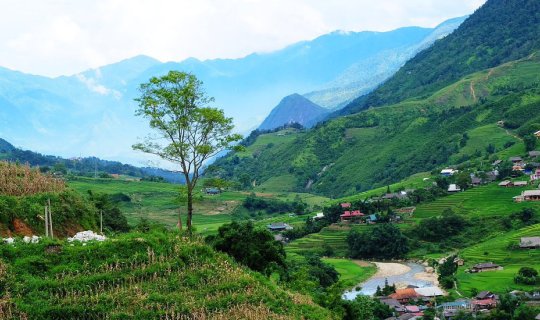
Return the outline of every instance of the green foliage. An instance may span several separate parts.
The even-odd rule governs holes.
[[[18,219],[28,226],[34,234],[39,235],[44,234],[44,223],[42,219],[44,212],[44,206],[50,198],[54,232],[56,236],[61,236],[73,233],[69,228],[82,228],[87,230],[91,229],[96,230],[98,223],[98,216],[95,208],[92,203],[75,192],[70,190],[59,193],[53,193],[39,194],[30,196],[18,197],[0,195],[0,223],[7,227],[11,231],[16,233],[20,230],[15,230],[14,220]]]
[[[201,168],[207,160],[222,151],[231,148],[233,144],[241,139],[240,135],[231,133],[234,127],[232,119],[225,117],[223,110],[206,106],[215,100],[207,96],[202,86],[202,82],[193,75],[185,72],[171,71],[166,75],[159,77],[153,77],[146,83],[140,85],[141,96],[135,100],[140,104],[136,114],[148,119],[150,127],[159,133],[159,138],[148,137],[146,141],[133,145],[134,149],[156,155],[166,160],[179,164],[186,180],[187,192],[187,208],[188,212],[187,223],[188,232],[192,232],[193,192],[198,180]]]
[[[518,272],[518,273],[514,278],[514,282],[516,283],[520,283],[528,285],[535,285],[538,281],[538,272],[536,269],[529,267],[521,267]]]
[[[130,231],[129,230],[127,219],[122,213],[116,204],[113,200],[113,197],[105,193],[94,193],[91,191],[89,191],[89,195],[90,201],[92,201],[97,209],[99,214],[102,214],[103,218],[103,226],[104,230],[124,232]],[[116,198],[118,199],[125,200],[127,196],[117,195]]]
[[[531,134],[532,135],[525,135],[527,136],[523,137],[523,141],[525,146],[525,151],[532,151],[536,149],[537,141],[537,137]]]
[[[382,303],[378,300],[367,296],[359,295],[353,300],[345,302],[344,304],[346,311],[345,315],[342,319],[353,320],[360,319],[373,320],[384,319],[388,318],[392,316],[392,312],[390,308],[386,305]]]
[[[333,119],[315,126],[312,130],[292,135],[289,140],[276,140],[283,137],[260,135],[255,143],[261,145],[250,154],[233,153],[216,162],[222,169],[217,176],[239,181],[241,177],[245,178],[244,185],[262,184],[276,177],[287,177],[287,183],[282,187],[284,191],[310,192],[331,197],[341,197],[388,185],[417,173],[429,171],[451,164],[485,161],[484,157],[495,148],[494,154],[503,159],[525,152],[516,136],[524,128],[530,128],[540,121],[540,55],[535,55],[522,60],[505,64],[488,71],[479,72],[420,99],[407,101],[381,108],[372,108],[350,116]],[[479,95],[486,98],[481,102],[473,100],[468,93],[472,80]],[[496,89],[508,83],[516,83],[516,90],[503,95]],[[495,124],[500,120],[515,124],[516,134]],[[467,186],[471,183],[464,175],[460,184]],[[276,144],[271,148],[266,148],[270,138]],[[460,142],[463,138],[467,142],[460,148]]]
[[[421,220],[418,225],[412,233],[416,235],[421,239],[426,241],[437,242],[449,237],[457,235],[462,232],[467,223],[464,218],[456,214],[451,209],[447,209],[443,212],[441,217],[433,217]]]
[[[252,222],[239,223],[233,222],[222,226],[218,230],[218,234],[207,237],[207,242],[211,244],[215,249],[226,253],[235,258],[235,260],[247,266],[253,270],[269,274],[277,268],[285,268],[285,253],[282,243],[275,241],[273,236],[269,231],[255,228]]]
[[[171,234],[151,231],[147,233],[137,233],[125,234],[113,240],[102,242],[90,242],[85,245],[43,241],[37,244],[0,245],[0,275],[0,289],[5,280],[7,291],[0,290],[1,310],[8,319],[152,319],[179,318],[205,318],[222,317],[226,319],[242,319],[246,318],[267,319],[284,318],[335,319],[332,313],[314,304],[309,297],[286,291],[259,274],[238,265],[225,255],[219,254],[199,241],[189,239],[180,234]]]
[[[468,74],[478,71],[494,67],[506,62],[526,57],[540,48],[540,41],[537,36],[540,32],[537,21],[540,17],[540,8],[537,0],[520,0],[516,1],[489,1],[464,22],[458,29],[411,59],[391,78],[376,90],[367,96],[361,97],[344,109],[343,113],[353,113],[370,107],[396,103],[412,97],[421,97],[441,89]],[[507,93],[510,88],[499,93]]]
[[[349,248],[349,255],[353,258],[368,258],[389,259],[402,258],[409,251],[408,240],[394,224],[378,224],[368,231],[362,233],[352,230],[347,237],[347,241]]]

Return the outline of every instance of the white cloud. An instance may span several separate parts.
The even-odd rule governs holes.
[[[201,59],[236,57],[255,52],[275,50],[294,42],[311,38],[335,30],[359,31],[366,30],[384,31],[410,25],[433,26],[446,19],[471,13],[486,0],[455,0],[451,1],[431,0],[381,0],[376,2],[365,0],[231,0],[227,1],[213,0],[156,0],[152,1],[140,0],[2,0],[2,9],[0,13],[0,65],[21,71],[52,76],[64,74],[73,74],[140,54],[146,54],[163,61],[177,61],[193,56]]]

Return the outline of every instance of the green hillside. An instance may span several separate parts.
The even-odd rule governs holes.
[[[466,75],[482,70],[495,67],[509,61],[524,58],[534,51],[540,49],[540,23],[540,3],[535,0],[514,0],[510,1],[496,0],[489,0],[471,16],[455,31],[429,48],[421,52],[409,61],[392,77],[372,93],[359,98],[343,109],[339,114],[351,114],[370,107],[393,104],[411,98],[428,96],[433,92],[451,84]]]
[[[273,177],[295,176],[294,185],[288,177],[283,187],[289,187],[289,191],[317,193],[330,197],[342,197],[397,182],[419,172],[424,172],[449,164],[456,164],[475,159],[488,161],[495,156],[488,152],[487,147],[491,144],[501,156],[524,154],[524,147],[519,137],[540,129],[540,59],[538,54],[533,54],[524,59],[511,62],[467,76],[423,99],[405,101],[391,106],[371,109],[357,114],[335,119],[317,126],[312,130],[285,141],[276,146],[257,149],[257,154],[232,154],[216,163],[221,169],[216,175],[234,179],[247,179],[262,186]],[[504,121],[505,127],[496,125],[500,121]],[[469,137],[463,144],[465,134]]]
[[[263,276],[239,265],[223,254],[216,253],[211,248],[196,240],[191,240],[172,234],[155,233],[149,234],[133,233],[103,242],[94,242],[85,244],[50,243],[7,245],[0,245],[0,316],[11,319],[298,319],[330,319],[335,318],[330,312],[315,304],[310,297],[282,289]]]
[[[465,259],[465,266],[459,268],[457,276],[458,282],[458,289],[469,295],[473,288],[480,290],[489,290],[497,292],[502,292],[516,289],[533,290],[535,286],[515,284],[513,280],[519,269],[525,266],[540,270],[540,250],[530,250],[518,248],[521,237],[540,236],[540,224],[536,224],[519,230],[501,234],[495,237],[489,238],[482,242],[466,249],[460,252],[460,256]],[[470,267],[477,263],[488,262],[489,260],[500,265],[505,269],[497,271],[477,273],[465,273],[466,268]]]

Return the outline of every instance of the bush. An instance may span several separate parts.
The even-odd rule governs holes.
[[[409,251],[408,238],[403,235],[398,227],[392,224],[380,224],[377,225],[369,231],[362,233],[352,230],[347,237],[347,242],[349,246],[349,255],[353,258],[376,258],[385,259],[402,258]]]
[[[235,260],[247,266],[253,270],[269,274],[272,272],[275,267],[281,268],[285,268],[285,253],[282,243],[275,241],[273,236],[269,231],[262,229],[255,229],[253,223],[249,222],[245,223],[231,222],[233,223],[222,225],[218,230],[218,234],[206,237],[206,239],[215,249],[226,253],[235,258]]]

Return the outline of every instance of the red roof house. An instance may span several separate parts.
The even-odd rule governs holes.
[[[350,208],[351,207],[351,203],[341,203],[341,207],[344,208]]]
[[[353,211],[345,211],[344,214],[340,215],[341,221],[351,220],[355,218],[358,218],[364,216],[364,214],[359,211],[361,210],[357,210]]]

